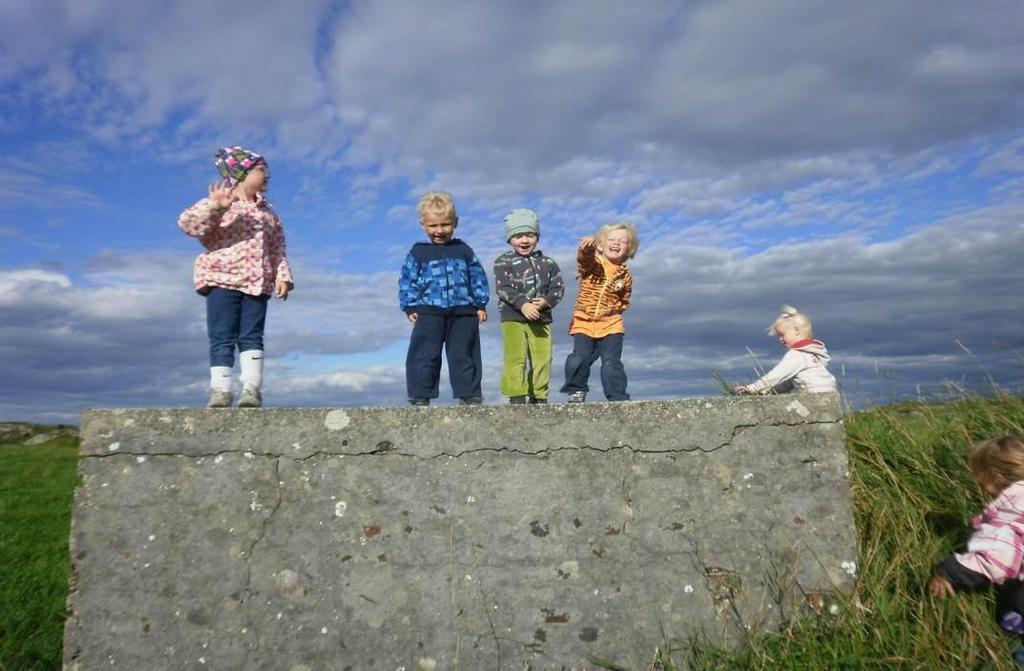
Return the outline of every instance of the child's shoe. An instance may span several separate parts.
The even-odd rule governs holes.
[[[253,387],[245,387],[237,405],[238,408],[258,408],[262,406],[262,398],[259,388]]]
[[[586,391],[575,391],[570,394],[567,400],[568,403],[584,403],[586,399]]]
[[[527,403],[527,397],[524,395],[520,396],[513,396],[509,397],[509,404],[514,405],[519,405]]]
[[[409,404],[412,406],[422,407],[425,406],[429,406],[430,402],[430,399],[426,397],[414,397],[409,399]]]
[[[230,408],[232,404],[232,395],[230,391],[211,389],[209,399],[206,408]]]
[[[476,396],[468,396],[466,397],[462,397],[458,400],[460,405],[482,405],[482,397]]]
[[[531,404],[547,404],[548,402],[547,398],[538,398],[530,397],[529,402]]]

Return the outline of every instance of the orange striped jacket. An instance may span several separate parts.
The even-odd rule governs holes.
[[[581,333],[597,339],[614,333],[626,333],[622,314],[629,307],[633,283],[632,277],[626,265],[616,265],[596,253],[594,249],[579,251],[577,256],[579,288],[569,332],[571,334]]]

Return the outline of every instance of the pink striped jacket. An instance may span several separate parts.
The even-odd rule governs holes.
[[[1006,488],[971,522],[975,530],[968,542],[966,552],[953,554],[958,563],[975,572],[984,575],[994,584],[1021,578],[1024,559],[1024,481],[1017,481]]]

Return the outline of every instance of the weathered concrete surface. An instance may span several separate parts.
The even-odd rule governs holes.
[[[699,631],[728,640],[750,627],[773,626],[815,595],[852,586],[856,555],[839,405],[833,394],[583,405],[350,409],[176,410],[108,410],[83,413],[81,483],[76,495],[72,533],[73,588],[65,639],[66,669],[468,670],[589,668],[594,656],[642,669],[666,633]]]

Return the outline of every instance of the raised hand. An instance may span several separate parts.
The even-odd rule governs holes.
[[[230,187],[213,184],[209,188],[208,199],[217,207],[223,209],[227,209],[233,200],[233,191]]]

